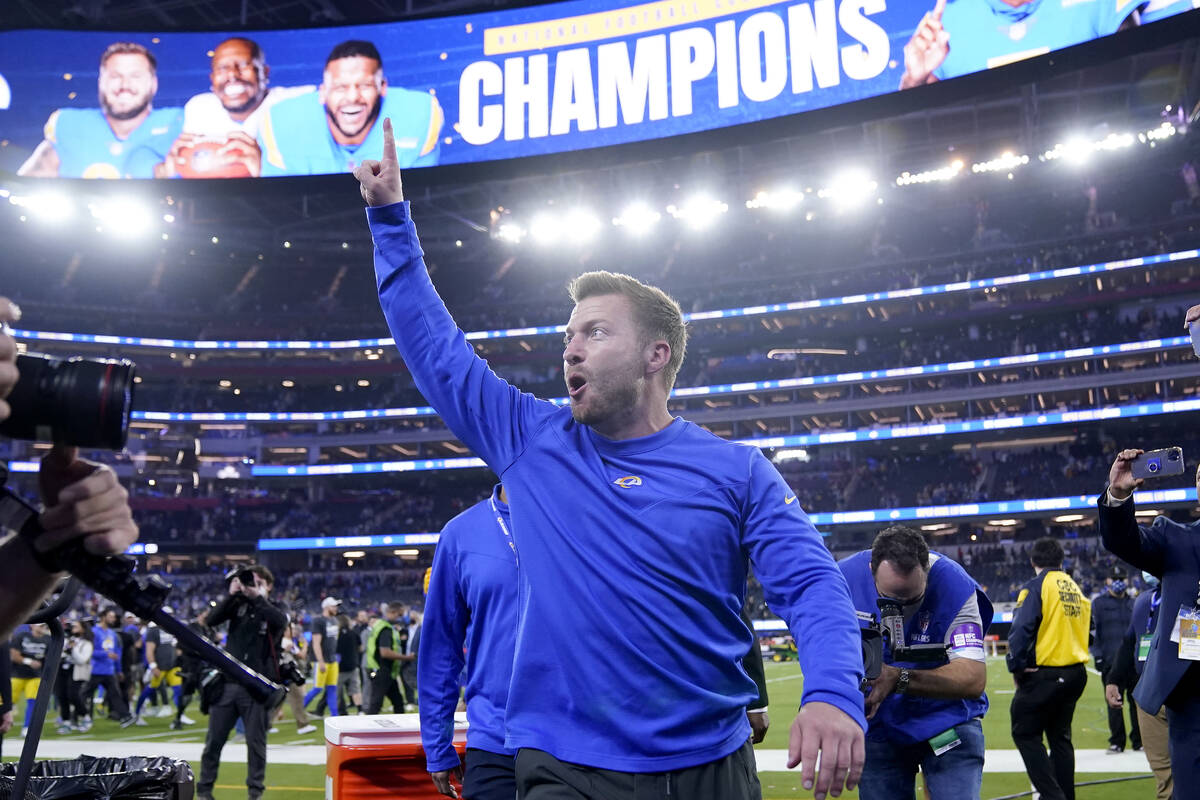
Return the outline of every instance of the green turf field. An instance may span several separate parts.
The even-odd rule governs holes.
[[[188,712],[198,723],[179,733],[168,730],[166,719],[149,718],[147,726],[121,730],[116,723],[100,719],[90,733],[58,736],[51,721],[44,734],[45,740],[78,739],[128,741],[130,754],[138,753],[137,741],[203,743],[205,719],[194,706]],[[772,727],[760,749],[786,749],[788,728],[801,698],[802,682],[797,664],[793,663],[767,663]],[[983,724],[989,749],[1013,750],[1009,729],[1008,707],[1013,686],[1001,660],[990,661],[988,691],[993,705]],[[276,800],[322,796],[324,791],[324,770],[323,766],[267,765],[267,797]],[[1107,746],[1107,726],[1100,683],[1095,675],[1089,675],[1089,683],[1075,715],[1074,738],[1077,748],[1102,749]],[[1153,798],[1153,781],[1148,779],[1078,789],[1079,800],[1137,800]],[[800,788],[798,773],[764,772],[760,774],[765,800],[812,796]],[[1030,789],[1025,775],[1008,773],[984,774],[983,798],[998,798]],[[222,766],[215,796],[220,800],[244,798],[245,764],[227,763]],[[280,732],[269,736],[270,744],[295,745],[323,745],[323,732],[297,737],[295,723],[287,718],[279,723]],[[20,743],[11,736],[4,737],[4,760],[10,760],[19,753]],[[1079,782],[1127,775],[1078,774]],[[78,752],[87,752],[86,744],[81,742]],[[857,797],[856,792],[842,797]]]

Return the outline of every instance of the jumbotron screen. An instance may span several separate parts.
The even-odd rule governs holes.
[[[624,6],[608,0],[573,0],[541,6],[427,20],[334,28],[232,33],[129,33],[28,30],[0,32],[0,168],[28,176],[91,178],[260,177],[344,173],[382,153],[382,116],[393,120],[402,168],[527,157],[666,137],[800,113],[991,69],[1188,11],[1196,0],[825,0],[797,3],[768,0],[667,0]]]

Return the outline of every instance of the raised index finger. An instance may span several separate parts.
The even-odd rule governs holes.
[[[937,0],[934,8],[932,12],[932,15],[935,20],[940,22],[946,5],[946,0]]]
[[[398,166],[398,161],[397,157],[392,124],[389,117],[385,117],[383,124],[383,135],[384,139],[383,154],[383,162],[393,165]]]

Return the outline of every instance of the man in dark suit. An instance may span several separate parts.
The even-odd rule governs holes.
[[[1161,579],[1161,619],[1151,642],[1149,655],[1133,698],[1149,714],[1155,714],[1165,704],[1167,711],[1171,763],[1176,787],[1200,787],[1200,655],[1192,651],[1198,641],[1178,634],[1180,620],[1200,609],[1200,522],[1181,524],[1159,515],[1150,526],[1138,526],[1131,493],[1143,483],[1132,475],[1131,462],[1144,451],[1130,448],[1119,453],[1110,470],[1109,485],[1098,501],[1100,534],[1106,548],[1127,562]],[[1196,480],[1200,489],[1200,471]]]

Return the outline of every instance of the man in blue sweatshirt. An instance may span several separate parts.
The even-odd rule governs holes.
[[[452,775],[461,779],[463,796],[475,800],[512,800],[516,795],[515,754],[504,745],[504,715],[511,673],[517,617],[517,563],[511,537],[511,518],[503,485],[495,486],[491,496],[457,515],[442,529],[429,576],[418,666],[422,741],[432,781],[439,792],[452,798],[458,795],[451,781]],[[756,685],[757,695],[746,710],[754,744],[762,741],[769,727],[768,696],[760,646],[756,636],[742,664]],[[468,724],[465,770],[460,770],[460,760],[453,746],[454,719],[465,669],[465,699]]]
[[[385,121],[384,160],[365,162],[357,171],[376,247],[375,263],[382,306],[397,345],[418,387],[454,433],[502,478],[509,500],[515,553],[520,563],[516,644],[505,719],[505,747],[517,751],[517,783],[523,799],[540,800],[585,796],[631,797],[651,786],[662,796],[732,800],[760,797],[745,709],[756,691],[740,662],[754,636],[740,617],[751,561],[772,608],[789,623],[806,677],[802,705],[790,731],[789,766],[803,764],[802,783],[818,797],[857,784],[864,757],[861,640],[845,580],[787,484],[758,449],[727,442],[669,413],[667,399],[684,354],[686,332],[678,305],[663,293],[626,276],[591,272],[576,279],[569,290],[576,305],[566,328],[563,359],[571,408],[561,408],[521,392],[494,374],[459,330],[431,284],[402,190],[390,123]]]

